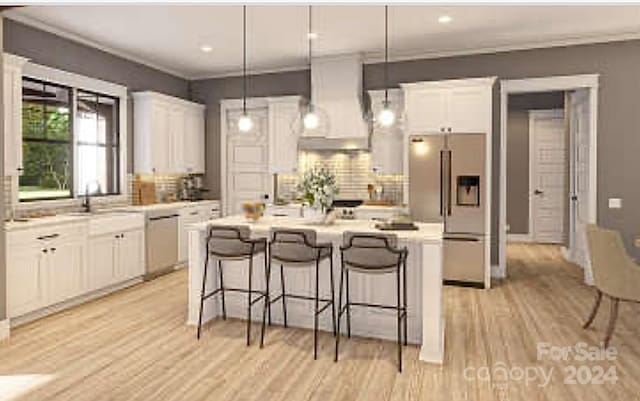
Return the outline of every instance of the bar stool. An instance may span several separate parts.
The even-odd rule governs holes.
[[[221,294],[222,318],[226,320],[225,294],[227,291],[244,293],[248,294],[247,303],[247,331],[246,336],[247,346],[250,346],[252,305],[264,298],[265,310],[268,302],[267,291],[253,290],[253,258],[260,254],[264,254],[265,272],[267,267],[266,238],[249,239],[250,231],[249,226],[230,226],[212,225],[209,229],[206,245],[206,253],[200,303],[200,310],[197,333],[197,338],[200,339],[204,301],[217,294]],[[229,288],[224,285],[222,261],[237,261],[239,260],[248,260],[248,288]],[[206,283],[207,273],[210,257],[218,261],[219,287],[206,295]],[[260,294],[256,299],[253,294]]]
[[[346,312],[347,318],[347,335],[351,338],[350,310],[352,306],[358,306],[397,310],[397,316],[398,370],[402,372],[402,338],[407,345],[407,297],[406,274],[406,263],[408,252],[406,248],[397,248],[397,236],[393,234],[361,233],[354,232],[345,232],[343,238],[343,244],[340,248],[341,254],[341,272],[339,292],[338,319],[337,325],[338,329],[335,346],[335,361],[338,361],[341,316]],[[351,302],[349,294],[349,272],[378,275],[396,273],[396,284],[397,302],[395,306],[375,304],[360,302]],[[346,285],[346,304],[342,306],[343,286],[343,281]],[[404,328],[404,337],[401,333]]]
[[[271,239],[269,243],[269,261],[267,265],[267,297],[269,305],[280,300],[282,301],[284,327],[288,327],[287,316],[286,299],[290,298],[314,301],[314,359],[317,359],[318,316],[331,305],[333,329],[334,336],[336,332],[335,309],[334,297],[333,252],[332,243],[317,243],[317,235],[315,230],[305,229],[273,228],[271,232]],[[286,293],[285,286],[284,267],[305,267],[312,266],[315,262],[315,293],[313,297],[306,295]],[[320,262],[328,258],[330,262],[330,273],[331,299],[319,298],[319,278]],[[272,261],[276,261],[280,266],[281,294],[277,297],[271,300],[269,293],[269,282]],[[263,315],[261,348],[264,344],[265,322],[265,315]],[[320,309],[319,305],[320,301],[325,303]],[[265,314],[267,307],[265,303]]]

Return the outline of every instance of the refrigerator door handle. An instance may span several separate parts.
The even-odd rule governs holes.
[[[444,172],[444,150],[441,150],[440,153],[440,207],[440,216],[443,216],[444,198],[443,200],[444,194],[445,183]]]
[[[451,171],[452,157],[452,153],[450,149],[446,152],[448,153],[447,160],[447,178],[448,176],[447,183],[447,213],[450,217],[451,216],[452,210],[451,198],[452,194],[451,189],[452,182]]]

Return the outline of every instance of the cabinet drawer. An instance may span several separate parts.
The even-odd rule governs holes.
[[[17,231],[12,231],[7,233],[7,243],[9,247],[20,247],[51,244],[71,241],[82,240],[87,235],[87,226],[85,222],[78,223],[35,228]]]
[[[113,233],[120,233],[133,230],[144,229],[144,215],[141,213],[123,213],[119,214],[92,217],[89,223],[89,235],[93,237]]]

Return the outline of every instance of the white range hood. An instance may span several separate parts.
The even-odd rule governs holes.
[[[325,125],[319,131],[323,133],[318,136],[318,131],[303,133],[298,143],[299,149],[304,150],[346,150],[369,149],[370,143],[370,128],[365,118],[362,84],[363,67],[361,58],[358,54],[345,56],[323,57],[313,59],[311,65],[311,99]]]

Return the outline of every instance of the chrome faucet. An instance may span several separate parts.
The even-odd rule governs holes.
[[[95,180],[92,180],[87,182],[85,188],[84,200],[82,205],[86,213],[90,213],[91,211],[91,204],[90,200],[91,196],[90,189],[89,189],[91,184],[97,184],[97,186],[93,193],[94,194],[101,194],[101,187],[99,181]]]

